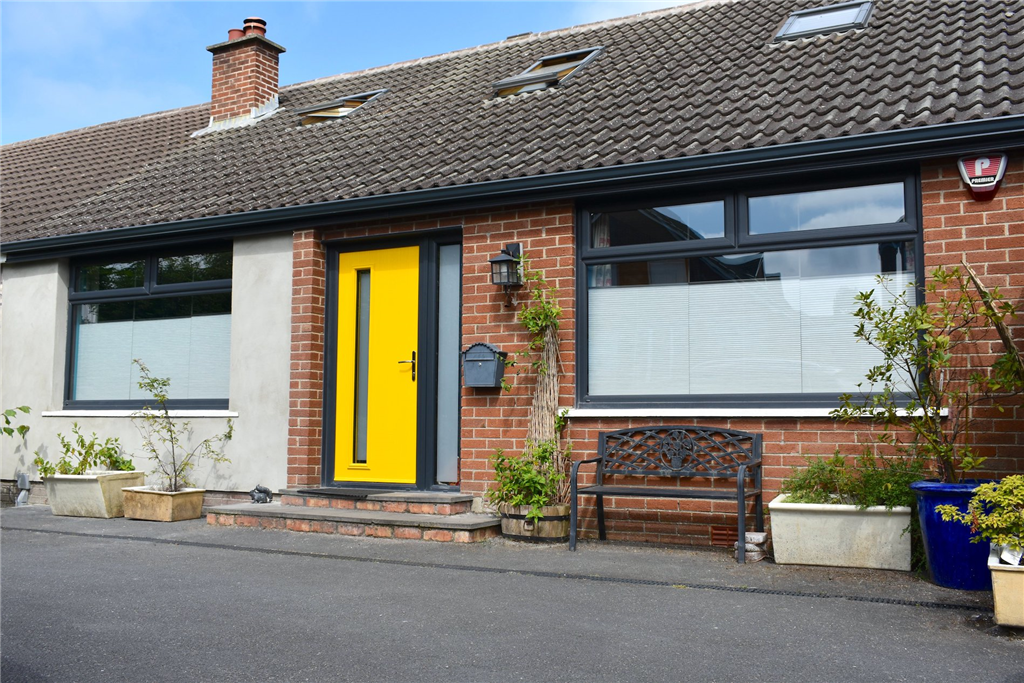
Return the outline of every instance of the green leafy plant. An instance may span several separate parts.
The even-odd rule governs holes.
[[[542,508],[549,505],[563,505],[568,503],[572,444],[567,442],[563,447],[561,436],[568,423],[567,410],[558,410],[558,384],[559,378],[558,331],[562,308],[557,304],[557,290],[548,284],[541,272],[531,268],[528,254],[519,256],[519,265],[530,294],[529,299],[518,312],[517,319],[530,336],[527,345],[505,360],[508,367],[515,367],[518,359],[536,354],[530,365],[537,373],[533,390],[526,436],[526,447],[520,455],[507,455],[503,449],[497,449],[492,459],[497,486],[488,491],[488,498],[493,505],[529,506],[528,520],[535,522],[543,518]],[[512,385],[503,379],[502,384],[505,391],[511,391]]]
[[[156,408],[148,406],[142,411],[134,414],[132,419],[142,436],[144,450],[156,466],[151,472],[164,480],[161,490],[172,492],[195,486],[188,476],[198,460],[207,459],[215,463],[230,462],[221,450],[233,435],[233,422],[228,418],[226,430],[221,434],[204,439],[192,446],[193,433],[190,421],[175,421],[168,408],[170,382],[168,378],[154,377],[146,365],[139,359],[134,359],[140,371],[139,388],[153,396]]]
[[[556,441],[547,441],[538,443],[528,442],[523,454],[507,456],[503,449],[497,449],[492,459],[497,486],[487,492],[488,499],[493,505],[528,506],[527,518],[535,522],[543,518],[541,510],[545,506],[562,503],[560,488],[566,477],[563,460],[571,451],[571,443],[563,452]]]
[[[999,481],[982,484],[975,488],[966,512],[959,510],[955,505],[940,505],[935,508],[945,521],[955,521],[968,525],[977,535],[970,540],[975,543],[984,541],[1018,550],[1024,547],[1024,475],[1010,475]]]
[[[31,409],[27,406],[17,406],[19,407],[3,410],[3,425],[0,429],[5,436],[12,437],[16,433],[23,438],[30,428],[27,425],[15,423],[19,412],[25,414],[29,414]]]
[[[101,441],[94,431],[88,439],[81,433],[79,423],[73,423],[71,439],[66,438],[61,432],[57,434],[62,450],[62,456],[56,463],[52,463],[37,452],[34,463],[40,475],[46,477],[56,474],[69,475],[81,475],[90,470],[100,468],[116,471],[133,471],[135,467],[130,458],[124,456],[119,438],[108,438]]]
[[[1002,406],[993,399],[1019,393],[1024,389],[1024,375],[1016,349],[1011,346],[993,363],[987,363],[978,349],[978,341],[986,346],[993,330],[1005,328],[1004,320],[1016,314],[1014,306],[1002,299],[997,288],[989,292],[971,279],[969,268],[934,269],[926,289],[928,304],[912,305],[913,291],[891,292],[889,278],[879,276],[879,289],[858,294],[856,337],[881,352],[883,361],[867,370],[865,392],[856,398],[848,393],[840,397],[840,407],[831,413],[834,418],[846,421],[871,420],[883,427],[878,440],[903,452],[925,457],[943,482],[959,482],[964,473],[980,466],[985,460],[972,448],[973,409],[984,402],[1002,411]]]
[[[889,509],[900,506],[910,507],[915,499],[909,487],[910,483],[924,478],[925,463],[922,459],[908,456],[876,457],[867,452],[853,459],[852,463],[837,450],[831,458],[807,458],[807,468],[794,468],[791,474],[782,484],[781,492],[788,495],[787,502],[801,503],[857,505],[861,509],[874,506],[884,506]]]

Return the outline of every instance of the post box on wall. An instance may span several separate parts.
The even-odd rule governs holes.
[[[463,379],[465,387],[490,388],[499,388],[504,374],[505,366],[505,360],[508,354],[494,346],[486,343],[474,343],[463,352]]]

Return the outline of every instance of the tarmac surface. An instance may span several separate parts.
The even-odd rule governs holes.
[[[773,565],[770,561],[739,565],[725,551],[657,548],[582,542],[578,551],[498,540],[468,545],[334,536],[211,526],[200,520],[175,524],[55,517],[45,505],[0,511],[0,681],[44,681],[947,681],[1024,682],[1024,632],[994,626],[990,593],[946,590],[901,572]]]

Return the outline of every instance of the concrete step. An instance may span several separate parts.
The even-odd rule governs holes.
[[[469,494],[441,492],[407,491],[376,493],[365,495],[347,495],[325,488],[322,492],[312,493],[308,491],[286,490],[279,492],[277,498],[283,506],[355,510],[434,515],[457,515],[471,512],[474,497]]]
[[[269,529],[375,537],[466,543],[482,541],[500,535],[500,519],[493,515],[464,512],[459,514],[435,514],[295,505],[285,505],[276,502],[267,504],[245,503],[212,507],[207,512],[208,524],[227,526],[231,525]]]

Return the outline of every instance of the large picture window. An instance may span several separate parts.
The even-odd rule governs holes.
[[[73,285],[70,293],[72,330],[68,390],[65,404],[69,407],[141,407],[150,397],[138,388],[139,371],[132,360],[141,359],[156,377],[169,377],[171,405],[200,408],[227,408],[230,352],[232,252],[229,247],[76,264],[72,273]]]
[[[583,211],[581,308],[586,336],[581,336],[579,389],[582,405],[645,405],[724,407],[748,405],[835,405],[839,393],[855,392],[867,369],[879,361],[879,354],[854,338],[856,293],[877,288],[877,275],[889,276],[893,293],[917,280],[916,184],[909,178],[891,182],[757,194],[728,193],[714,198],[595,209]]]

